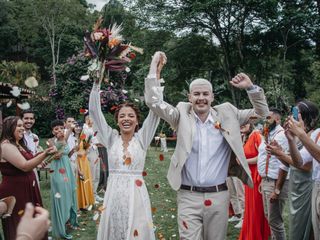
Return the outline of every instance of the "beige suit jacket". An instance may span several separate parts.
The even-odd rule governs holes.
[[[181,172],[188,156],[190,154],[196,129],[195,118],[193,114],[192,105],[187,102],[181,102],[175,107],[163,101],[163,87],[160,87],[160,82],[154,78],[147,78],[145,81],[145,100],[148,107],[159,116],[166,121],[176,130],[177,136],[177,141],[175,150],[172,156],[170,165],[167,176],[169,183],[174,190],[179,190],[181,183]],[[232,150],[228,175],[236,176],[242,180],[246,184],[253,188],[253,184],[249,167],[244,154],[240,131],[240,126],[246,124],[250,118],[263,118],[267,116],[269,112],[268,107],[263,90],[261,88],[259,92],[248,93],[249,99],[253,106],[253,109],[240,110],[229,103],[225,103],[212,107],[210,112],[214,120],[221,123],[221,133],[226,140]],[[236,160],[236,157],[239,161],[239,164]]]

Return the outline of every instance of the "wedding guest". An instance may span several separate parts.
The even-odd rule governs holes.
[[[230,218],[229,218],[228,222],[238,222],[235,226],[235,228],[240,228],[242,227],[244,206],[244,189],[243,184],[239,178],[235,177],[227,177],[226,181],[230,197],[230,202],[235,215]]]
[[[49,212],[45,209],[38,206],[34,207],[31,203],[27,203],[22,217],[17,229],[17,235],[16,240],[39,240],[44,238],[45,237],[50,225],[49,216]]]
[[[83,132],[87,137],[91,141],[89,142],[90,146],[87,150],[87,157],[89,161],[92,180],[92,182],[93,186],[92,186],[96,203],[103,201],[103,198],[100,197],[97,192],[100,179],[100,160],[98,148],[97,146],[98,142],[96,137],[93,128],[94,123],[88,114],[85,118],[85,123],[83,126]]]
[[[253,189],[245,185],[245,205],[243,223],[239,238],[239,240],[252,240],[256,239],[263,240],[267,240],[270,235],[270,230],[267,219],[265,217],[264,213],[262,196],[259,191],[259,187],[261,183],[261,178],[258,172],[257,165],[258,153],[258,149],[261,142],[261,136],[259,130],[254,130],[254,126],[252,123],[248,123],[248,124],[241,126],[241,133],[243,137],[244,152],[251,172],[251,176],[253,181]]]
[[[262,177],[261,188],[263,199],[264,209],[265,215],[268,220],[269,225],[271,229],[272,239],[281,240],[286,240],[286,234],[284,225],[283,212],[288,196],[288,186],[287,173],[289,168],[285,165],[275,156],[268,153],[266,148],[267,144],[273,141],[277,141],[282,146],[284,151],[288,153],[288,142],[281,124],[281,113],[278,109],[272,108],[267,119],[267,124],[269,126],[264,128],[264,139],[261,143],[258,150],[258,161],[257,163],[259,175]]]
[[[23,121],[19,117],[11,116],[4,119],[3,124],[3,129],[1,135],[1,151],[0,170],[2,177],[2,181],[0,185],[0,199],[9,196],[14,196],[16,199],[16,204],[10,217],[2,219],[3,230],[5,239],[15,239],[17,226],[20,220],[26,203],[30,202],[38,206],[42,206],[42,201],[36,176],[33,170],[37,165],[41,164],[44,159],[50,154],[55,153],[55,148],[52,147],[48,148],[34,157],[28,148],[27,148],[23,139],[24,133]]]
[[[51,188],[50,194],[51,204],[52,236],[58,238],[72,239],[72,236],[66,232],[66,225],[67,223],[74,228],[78,226],[77,219],[77,191],[75,179],[68,154],[69,154],[70,150],[66,140],[68,135],[68,132],[65,136],[65,130],[63,121],[58,120],[54,120],[51,124],[52,133],[54,137],[50,142],[57,147],[60,154],[56,159],[51,162],[50,167],[51,172],[50,176]]]
[[[73,150],[77,145],[77,137],[76,139],[74,130],[76,122],[74,118],[74,117],[69,116],[65,118],[64,124],[65,130],[65,134],[68,134],[68,136],[66,136],[68,146],[69,146],[70,151],[72,151],[72,154],[69,155],[69,157],[71,164],[72,171],[75,177],[77,174],[77,151]]]
[[[92,180],[89,161],[87,157],[87,151],[91,144],[87,142],[89,137],[82,133],[82,129],[80,125],[76,123],[75,130],[75,136],[77,139],[78,144],[77,159],[78,172],[77,177],[77,192],[78,208],[81,210],[87,209],[95,203]]]
[[[306,240],[313,239],[312,228],[312,220],[311,215],[316,219],[318,218],[316,204],[312,195],[312,178],[314,181],[314,186],[317,186],[316,182],[320,181],[319,173],[319,164],[315,159],[313,165],[313,172],[312,169],[312,164],[313,158],[307,149],[307,145],[311,143],[315,146],[318,141],[319,129],[315,130],[318,121],[319,111],[315,104],[306,100],[302,100],[296,104],[300,115],[300,122],[303,123],[303,128],[297,127],[294,121],[289,118],[286,125],[286,135],[288,140],[291,157],[282,150],[282,146],[278,143],[273,143],[268,146],[270,153],[276,156],[285,163],[290,165],[289,192],[289,239],[296,240]],[[319,234],[317,230],[318,226],[315,219],[314,221],[314,233]],[[304,136],[308,141],[306,142],[303,137],[301,141],[299,136]],[[316,235],[315,239],[319,239],[319,235]],[[312,201],[314,205],[312,210]],[[300,139],[297,143],[296,139]]]
[[[35,123],[35,115],[33,110],[29,109],[21,111],[21,118],[23,122],[23,125],[25,129],[24,136],[25,143],[27,147],[31,152],[34,157],[37,153],[42,151],[41,147],[39,145],[39,138],[36,134],[32,132],[32,129]],[[38,183],[41,178],[40,174],[40,170],[35,169],[33,170],[37,173],[36,175]]]
[[[242,148],[240,133],[240,126],[246,124],[251,117],[264,118],[268,113],[268,108],[263,91],[260,87],[254,85],[249,77],[243,73],[236,75],[230,82],[235,88],[246,89],[250,100],[254,108],[252,109],[240,110],[229,103],[218,105],[211,107],[214,97],[211,83],[207,80],[199,78],[191,82],[189,87],[188,102],[181,102],[175,107],[163,101],[163,89],[160,85],[158,76],[166,60],[165,54],[157,51],[153,56],[148,76],[145,81],[145,101],[150,109],[170,124],[177,131],[177,141],[175,150],[172,156],[167,178],[172,188],[177,191],[178,213],[178,222],[180,238],[185,239],[210,239],[221,240],[226,239],[229,201],[229,194],[227,190],[226,181],[228,170],[230,174],[238,177],[246,184],[253,186],[250,171]]]

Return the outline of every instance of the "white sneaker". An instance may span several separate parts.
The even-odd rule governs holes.
[[[242,219],[240,218],[235,215],[228,219],[228,222],[234,222],[239,221]]]
[[[104,200],[104,199],[97,195],[96,194],[95,199],[96,201],[101,202]]]
[[[239,229],[242,228],[243,220],[241,219],[234,227]]]

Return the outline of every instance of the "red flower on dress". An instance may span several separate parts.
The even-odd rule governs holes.
[[[182,223],[185,228],[188,229],[187,223],[184,221]]]
[[[64,168],[60,168],[59,171],[59,173],[64,174],[65,174],[65,169]]]
[[[138,187],[141,187],[142,185],[142,181],[139,179],[138,178],[135,182]]]

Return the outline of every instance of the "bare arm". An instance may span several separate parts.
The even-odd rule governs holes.
[[[161,71],[163,66],[162,63],[164,57],[166,62],[165,54],[161,52],[156,52],[153,57],[150,67],[148,76],[145,80],[145,89],[144,93],[145,101],[146,105],[156,114],[167,122],[176,130],[179,118],[179,111],[173,106],[164,101],[163,100],[163,93],[164,87],[160,87],[160,82],[159,80]]]
[[[299,121],[296,121],[291,117],[288,118],[285,124],[287,138],[294,139],[294,136],[298,137],[304,146],[314,159],[320,162],[320,146],[312,139],[310,137],[305,131],[304,123],[300,114],[299,115]],[[301,162],[301,155],[296,154],[295,159],[296,157],[296,160]]]
[[[118,132],[110,127],[107,123],[105,119],[101,109],[100,94],[100,84],[98,84],[94,83],[90,94],[89,103],[89,113],[92,118],[94,125],[93,124],[94,131],[97,131],[97,137],[99,142],[103,144],[106,148],[109,148],[112,143],[114,142],[114,137],[118,136]]]
[[[303,165],[303,163],[301,159],[301,163],[296,161],[295,160],[293,157],[294,154],[298,154],[300,157],[301,158],[299,151],[296,146],[295,142],[293,141],[292,143],[288,138],[288,143],[291,156],[285,153],[282,149],[280,145],[275,141],[274,141],[266,146],[268,147],[266,148],[268,152],[269,153],[275,156],[286,166],[291,165],[299,169],[306,171],[310,171],[312,167],[312,164],[309,164]],[[295,149],[291,149],[291,148],[295,148]],[[297,153],[296,151],[297,149]]]
[[[258,157],[253,157],[255,158],[251,158],[247,159],[248,164],[256,164],[258,159]]]
[[[280,168],[279,171],[278,178],[276,182],[275,188],[275,191],[271,194],[270,198],[270,202],[272,202],[276,200],[277,198],[278,200],[279,194],[276,194],[276,190],[280,190],[280,192],[282,188],[284,183],[285,183],[287,175],[287,172],[284,170]]]
[[[1,146],[2,157],[5,161],[9,162],[17,168],[25,172],[27,172],[31,171],[41,163],[49,153],[52,148],[49,148],[45,150],[41,153],[39,154],[35,157],[27,161],[20,152],[17,147],[10,143],[2,143]]]
[[[304,133],[297,135],[297,136],[303,144],[304,146],[316,161],[320,162],[320,146],[316,143],[304,132]]]

